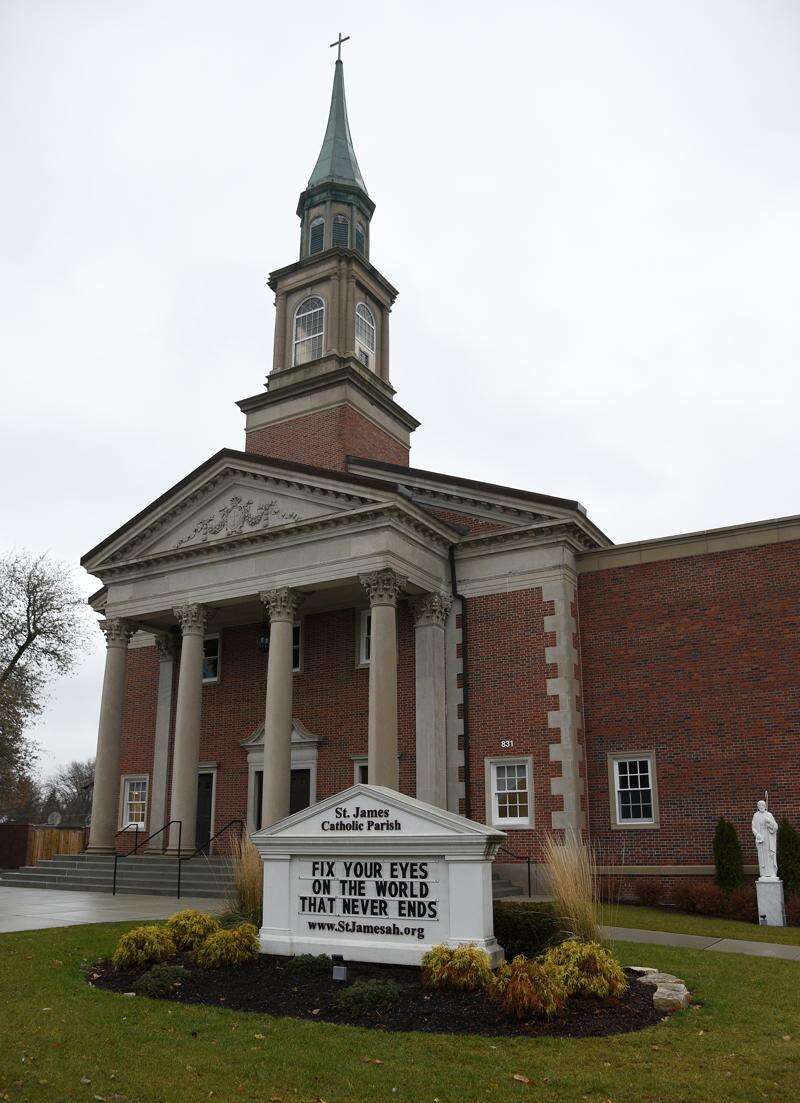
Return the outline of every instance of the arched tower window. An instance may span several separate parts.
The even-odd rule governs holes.
[[[310,222],[309,233],[309,254],[313,254],[322,251],[324,247],[324,220],[321,216]]]
[[[349,247],[349,229],[350,225],[349,220],[345,215],[338,214],[333,217],[332,232],[332,243],[334,247],[338,246]]]
[[[364,255],[365,251],[366,237],[364,224],[357,220],[355,231],[355,246],[357,251]]]
[[[306,363],[323,355],[324,339],[324,321],[325,309],[323,300],[315,295],[304,300],[299,306],[295,314],[293,353],[293,364],[297,365]]]
[[[376,330],[374,317],[370,309],[365,303],[361,302],[356,306],[355,323],[355,333],[357,345],[357,353],[360,360],[368,367],[372,367],[372,358],[375,352]]]

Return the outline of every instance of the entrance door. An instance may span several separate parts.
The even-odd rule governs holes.
[[[290,787],[290,815],[310,806],[310,769],[292,769]]]
[[[213,772],[200,772],[198,776],[195,847],[207,851],[211,834],[212,820],[213,783],[214,777]]]

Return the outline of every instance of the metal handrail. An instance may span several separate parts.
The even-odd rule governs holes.
[[[192,859],[200,854],[205,852],[217,838],[234,825],[238,825],[240,830],[239,839],[241,845],[244,833],[245,825],[243,819],[234,819],[227,823],[217,832],[202,846],[197,848],[190,854],[186,856],[179,856],[178,861],[178,868],[176,897],[180,899],[181,893],[181,875],[182,863]]]
[[[505,852],[517,861],[525,861],[527,865],[527,875],[528,897],[532,897],[532,871],[531,864],[532,860],[529,855],[522,855],[518,854],[501,843],[497,850]]]
[[[117,873],[119,858],[125,858],[136,853],[139,848],[165,831],[174,824],[178,823],[178,853],[180,854],[182,827],[182,821],[177,819],[172,819],[166,823],[156,831],[149,835],[139,843],[138,840],[138,825],[136,831],[136,844],[133,849],[122,855],[115,853],[114,858],[112,895],[116,895]]]

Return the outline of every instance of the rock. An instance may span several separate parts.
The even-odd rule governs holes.
[[[659,1011],[670,1012],[684,1009],[689,1006],[691,996],[684,983],[678,982],[671,984],[662,984],[657,987],[653,999],[654,1005]]]
[[[632,972],[640,979],[649,974],[654,974],[658,972],[654,967],[632,966],[627,966],[628,971]]]
[[[670,974],[654,970],[639,977],[640,983],[651,984],[654,986],[676,984],[684,983],[677,977]]]

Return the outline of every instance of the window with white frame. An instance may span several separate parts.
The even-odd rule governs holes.
[[[492,823],[499,826],[529,826],[531,822],[531,767],[530,760],[526,758],[516,759],[503,758],[490,761],[491,809]]]
[[[146,816],[148,785],[148,777],[128,777],[124,778],[123,793],[122,826],[126,828],[144,827],[146,820]]]
[[[309,232],[309,254],[314,254],[323,250],[324,246],[324,219],[320,217],[315,219],[310,223]]]
[[[361,611],[359,626],[359,663],[363,665],[369,664],[371,651],[371,611],[367,609]]]
[[[353,761],[354,775],[354,784],[368,784],[368,760],[366,755],[361,757],[354,757]]]
[[[293,364],[298,365],[306,363],[322,356],[324,344],[324,321],[325,309],[324,302],[319,296],[310,296],[299,305],[295,314],[293,353]]]
[[[219,681],[220,665],[220,639],[219,635],[205,637],[203,643],[203,674],[202,679],[205,684],[215,683]]]
[[[615,756],[612,761],[616,821],[618,826],[633,825],[653,825],[656,820],[656,805],[653,755],[647,754],[637,754],[628,756]]]
[[[375,349],[376,339],[376,330],[374,317],[370,309],[365,303],[361,302],[356,306],[355,325],[355,332],[358,356],[366,366],[370,367]]]

